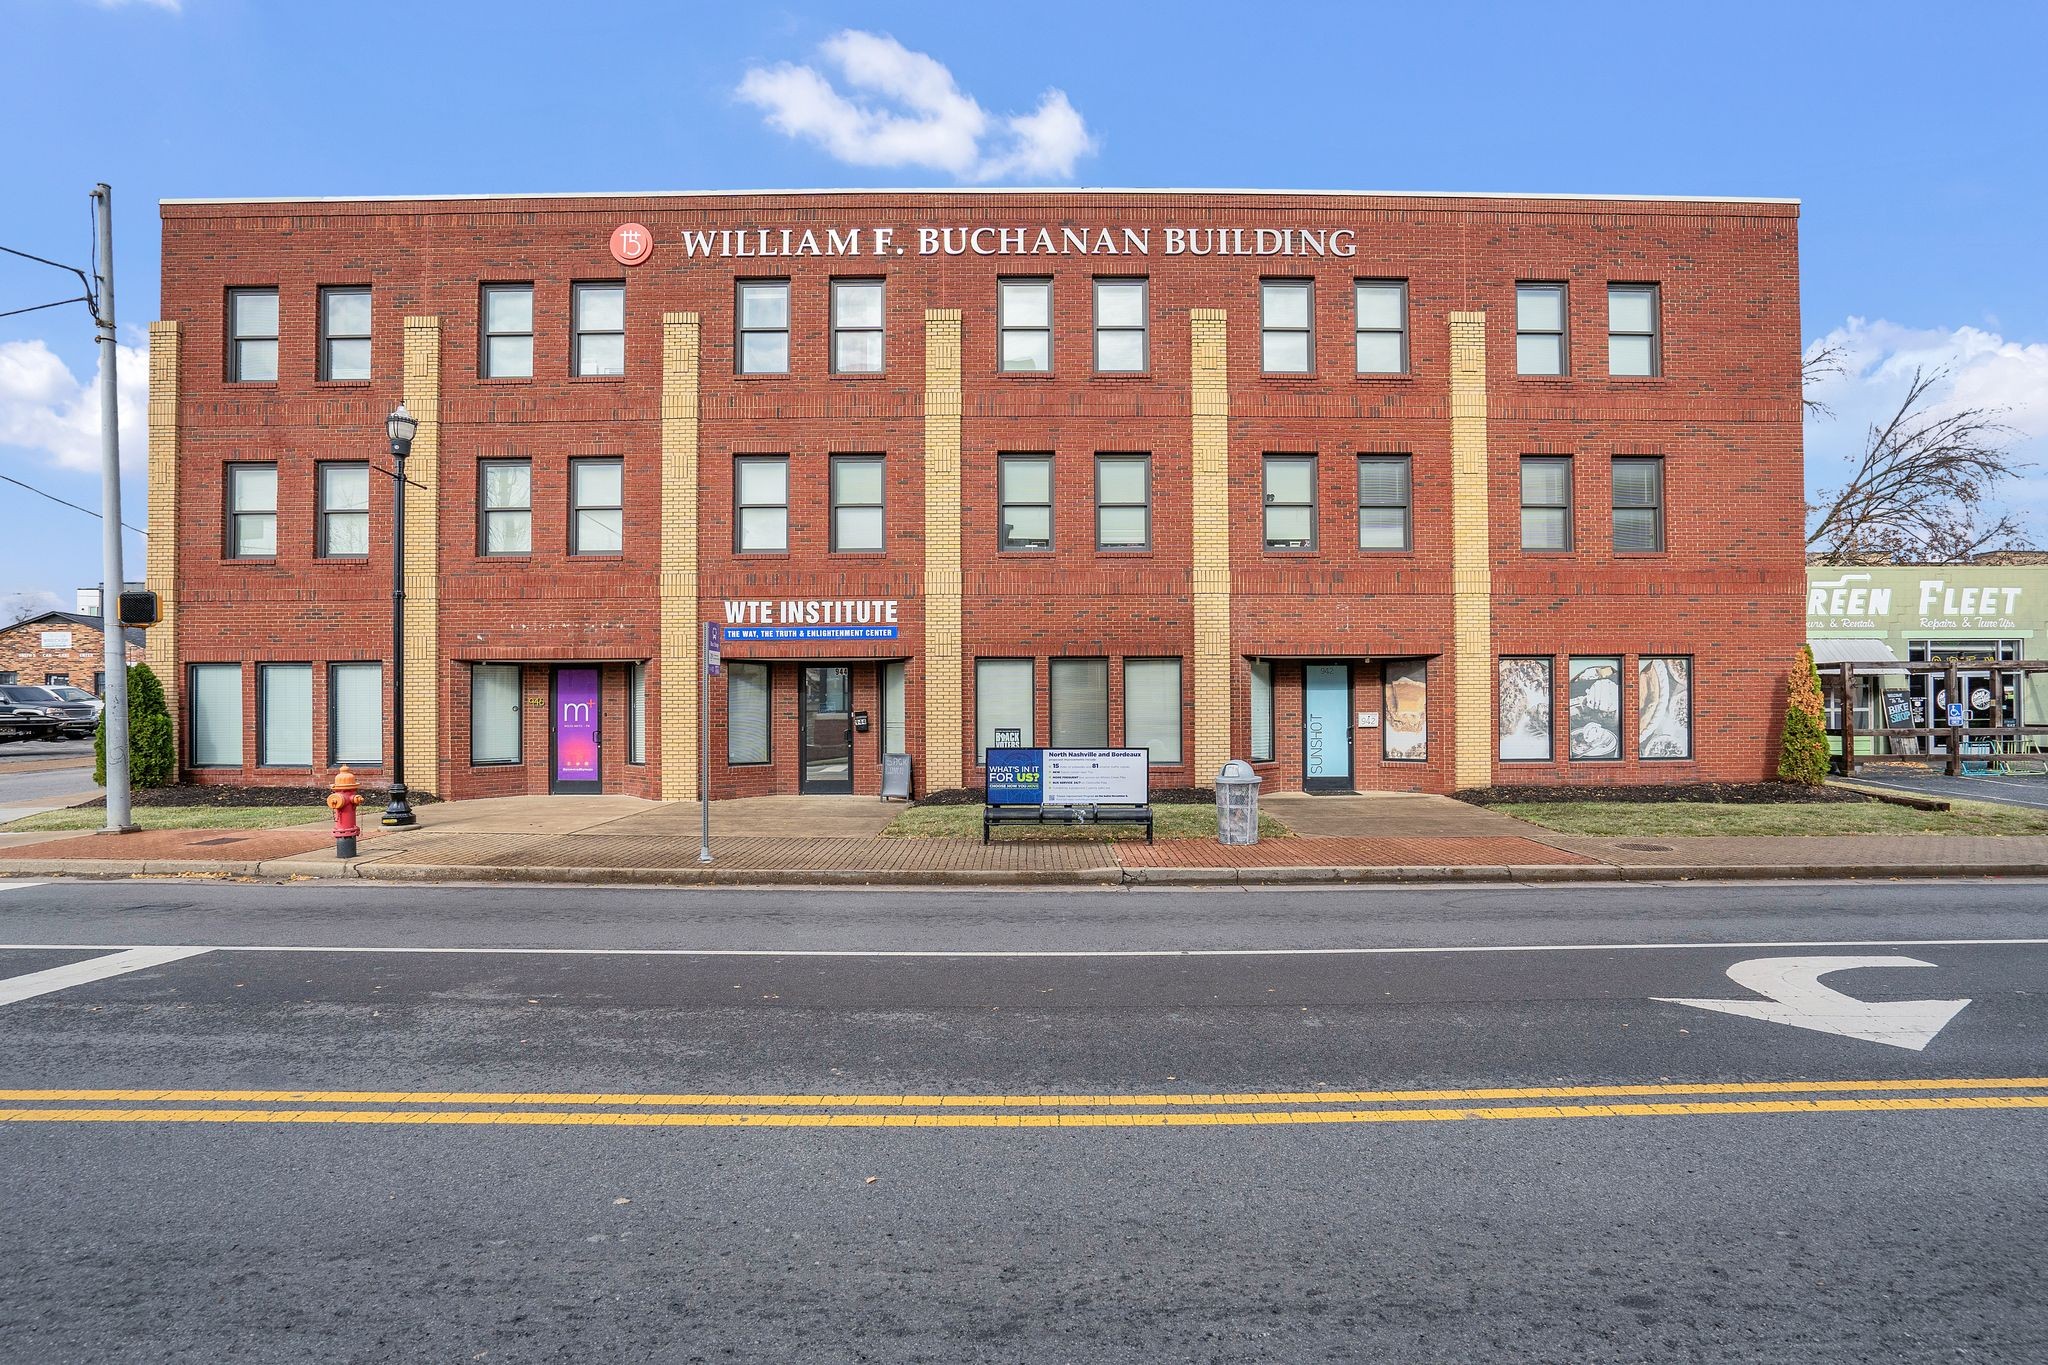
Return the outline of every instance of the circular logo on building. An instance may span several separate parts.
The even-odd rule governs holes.
[[[641,223],[629,222],[616,228],[611,236],[610,249],[615,259],[622,265],[635,266],[645,262],[652,253],[654,242],[651,232]]]
[[[1989,689],[1984,687],[1979,687],[1972,690],[1970,697],[1971,706],[1977,710],[1986,710],[1991,706],[1992,695]]]

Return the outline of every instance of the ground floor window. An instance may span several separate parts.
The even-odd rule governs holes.
[[[728,764],[734,766],[768,764],[771,760],[770,693],[770,672],[767,663],[727,663],[727,724]]]
[[[1182,659],[1162,658],[1124,660],[1124,747],[1148,749],[1151,765],[1172,765],[1182,763]]]
[[[1570,733],[1568,753],[1572,761],[1618,761],[1621,757],[1621,660],[1615,656],[1597,657],[1574,657],[1569,660],[1568,695]]]
[[[96,696],[104,696],[106,676],[105,671],[94,671],[93,691]]]
[[[1426,661],[1418,660],[1388,662],[1383,666],[1382,734],[1384,758],[1390,761],[1426,761],[1428,754]]]
[[[1109,672],[1107,659],[1054,659],[1050,661],[1050,744],[1056,748],[1107,748],[1109,743]]]
[[[1692,735],[1691,658],[1682,656],[1664,657],[1644,656],[1639,659],[1639,757],[1646,759],[1686,759],[1692,757]]]
[[[901,662],[884,664],[881,674],[882,711],[882,753],[906,753],[906,665]]]
[[[1035,744],[1034,710],[1035,702],[1034,663],[1031,659],[977,659],[975,669],[975,711],[977,763],[984,762],[989,747],[1031,746]]]
[[[646,760],[645,742],[646,728],[646,668],[644,663],[635,662],[628,664],[628,746],[627,761],[632,764],[644,764]]]
[[[71,679],[69,673],[46,673],[44,686],[69,686]]]
[[[1273,680],[1273,666],[1270,661],[1256,660],[1250,663],[1250,759],[1255,762],[1274,762],[1275,714]]]
[[[18,681],[18,672],[14,670],[0,670],[0,685],[16,685]]]
[[[306,664],[265,664],[258,668],[258,766],[311,767],[312,758],[312,668]]]
[[[381,764],[382,755],[382,726],[383,671],[380,663],[332,664],[329,679],[329,718],[331,759],[334,764]]]
[[[1552,661],[1548,658],[1503,657],[1499,661],[1498,720],[1499,755],[1502,761],[1548,761],[1553,757],[1552,732]]]
[[[472,669],[471,721],[471,760],[472,765],[513,764],[521,762],[520,671],[517,665],[477,664]]]
[[[240,664],[199,664],[190,668],[191,747],[190,760],[193,767],[239,767],[242,763],[243,709]]]

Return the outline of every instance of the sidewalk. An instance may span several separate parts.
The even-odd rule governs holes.
[[[414,881],[507,881],[592,884],[1185,885],[1363,882],[1643,881],[1774,878],[2048,876],[2048,836],[1592,837],[1559,834],[1448,798],[1405,794],[1309,798],[1289,794],[1265,803],[1297,835],[1229,848],[1208,839],[1106,842],[1074,838],[1041,842],[887,838],[880,833],[903,807],[851,797],[762,797],[713,804],[713,864],[699,865],[699,807],[627,797],[521,797],[423,805],[418,828],[393,831],[366,824],[358,858],[336,860],[326,816],[280,830],[161,830],[128,835],[14,834],[0,850],[0,875],[185,875]]]

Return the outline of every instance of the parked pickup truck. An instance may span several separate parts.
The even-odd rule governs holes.
[[[0,741],[54,737],[58,728],[57,723],[37,710],[32,710],[0,698]]]
[[[98,719],[98,710],[93,704],[70,702],[43,687],[23,684],[0,685],[0,703],[11,703],[16,709],[43,716],[53,722],[55,733],[61,737],[73,738],[89,736],[94,732]]]

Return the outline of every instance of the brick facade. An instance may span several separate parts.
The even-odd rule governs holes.
[[[51,612],[0,629],[0,679],[30,685],[63,682],[98,694],[103,688],[104,636],[99,623],[76,613]],[[144,661],[144,646],[131,640],[125,654],[130,665]],[[45,646],[45,638],[65,640],[62,645]]]
[[[975,660],[1033,659],[1037,742],[1049,737],[1049,660],[1107,658],[1110,742],[1123,739],[1123,659],[1181,659],[1182,763],[1154,768],[1156,785],[1207,785],[1223,758],[1251,751],[1254,663],[1272,668],[1273,758],[1257,764],[1270,791],[1303,785],[1307,671],[1347,687],[1341,728],[1357,787],[1440,790],[1491,782],[1757,780],[1772,771],[1786,668],[1803,635],[1797,206],[1776,202],[1206,192],[908,192],[165,203],[162,306],[153,341],[151,576],[177,634],[165,686],[179,697],[191,664],[243,664],[243,764],[190,771],[194,780],[305,782],[307,771],[256,767],[257,664],[313,663],[314,781],[328,777],[328,665],[390,656],[390,481],[373,472],[367,558],[316,558],[316,466],[329,460],[389,463],[381,423],[401,395],[422,424],[408,468],[407,782],[454,797],[549,789],[551,666],[601,665],[604,789],[673,798],[694,794],[700,757],[720,797],[800,789],[804,665],[850,665],[855,792],[879,790],[884,664],[903,664],[903,734],[920,789],[977,783]],[[743,599],[896,602],[896,638],[728,642],[727,660],[770,660],[770,763],[727,764],[725,679],[697,696],[699,625]],[[1502,762],[1496,736],[1498,658],[1552,657],[1552,760]],[[998,549],[997,455],[1048,451],[1054,465],[1051,553]],[[1150,549],[1095,549],[1094,459],[1118,451],[1151,456]],[[1691,659],[1691,757],[1637,757],[1638,658]],[[857,452],[885,458],[884,551],[832,552],[829,457]],[[1620,758],[1573,761],[1566,738],[1572,655],[1620,661]],[[787,553],[736,550],[735,459],[762,453],[789,457]],[[1358,549],[1358,457],[1378,452],[1412,459],[1411,549]],[[470,762],[470,666],[521,665],[522,763]],[[1148,367],[1140,374],[1095,372],[1093,279],[1146,279]],[[570,554],[570,460],[623,460],[623,553]],[[879,375],[832,372],[833,279],[885,280],[885,367]],[[1316,548],[1267,549],[1261,525],[1265,454],[1315,455]],[[479,463],[531,460],[531,553],[507,559],[479,553]],[[1051,371],[1001,370],[996,281],[1011,276],[1052,280]],[[789,280],[789,373],[737,373],[736,280]],[[1618,454],[1663,457],[1663,549],[1614,552],[1609,468]],[[624,375],[572,375],[572,284],[625,281]],[[1520,457],[1574,456],[1570,551],[1521,549]],[[533,283],[532,377],[481,377],[480,286]],[[1659,375],[1609,377],[1607,289],[1612,282],[1660,287]],[[372,289],[370,380],[318,377],[320,288]],[[1516,282],[1568,285],[1567,376],[1517,374]],[[1357,374],[1353,282],[1406,281],[1405,372]],[[1312,280],[1312,371],[1262,371],[1261,279]],[[276,555],[229,558],[225,481],[238,461],[277,465]],[[227,290],[278,290],[277,380],[230,382]],[[1426,667],[1427,757],[1383,758],[1382,668]],[[629,665],[645,670],[644,762],[626,761]],[[652,256],[628,268],[608,250],[614,228],[632,221],[653,230]],[[723,247],[780,247],[784,231],[827,244],[815,255],[716,255]],[[710,752],[698,754],[699,705],[709,707]]]

